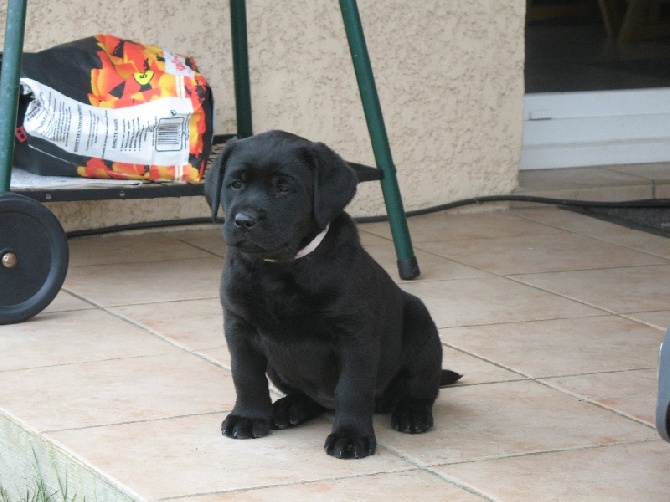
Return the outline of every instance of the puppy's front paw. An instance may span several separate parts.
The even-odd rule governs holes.
[[[424,433],[433,426],[432,407],[432,403],[417,399],[406,399],[398,403],[392,415],[391,420],[393,429],[402,432],[412,434]]]
[[[221,425],[222,434],[233,439],[254,439],[268,435],[270,428],[270,421],[264,419],[248,418],[233,414],[229,414]]]
[[[273,403],[273,427],[276,429],[283,429],[295,426],[313,418],[318,417],[326,410],[307,396],[302,394],[289,394]]]
[[[352,431],[337,431],[328,436],[324,446],[326,453],[335,457],[343,459],[356,458],[363,458],[369,455],[374,455],[376,448],[376,439],[374,433],[366,434],[362,434]]]

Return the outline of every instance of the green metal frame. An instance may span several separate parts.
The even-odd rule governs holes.
[[[340,6],[371,142],[377,166],[383,173],[381,185],[397,256],[399,273],[402,279],[414,279],[420,272],[413,249],[385,126],[357,5],[355,0],[340,0]],[[19,77],[24,35],[27,0],[8,0],[5,34],[5,42],[0,82],[0,192],[9,192],[19,89]],[[249,73],[246,9],[246,0],[230,0],[231,26],[237,119],[237,136],[242,137],[252,136],[252,112]]]
[[[363,31],[356,0],[340,0],[340,7],[353,63],[371,142],[377,166],[383,173],[381,186],[396,252],[399,273],[401,278],[407,280],[416,278],[420,272],[413,249],[391,152]],[[238,136],[247,137],[252,134],[252,114],[249,79],[248,47],[246,23],[246,0],[230,0],[231,16],[231,25]]]
[[[26,8],[27,0],[8,0],[5,30],[5,38],[0,79],[0,192],[8,192],[10,188],[11,169],[14,149],[14,141],[19,91],[19,78],[24,37]]]
[[[231,24],[232,54],[237,118],[237,136],[241,138],[252,136],[252,120],[248,54],[247,33],[246,0],[230,0]]]
[[[418,264],[413,252],[411,240],[398,183],[385,125],[379,100],[357,5],[356,0],[340,0],[340,7],[346,32],[371,142],[377,166],[384,174],[381,185],[397,257],[399,273],[402,279],[413,279],[420,274]]]

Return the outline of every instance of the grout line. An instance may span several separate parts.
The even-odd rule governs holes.
[[[522,372],[509,367],[505,366],[500,363],[496,362],[485,357],[442,341],[442,345],[485,362],[501,369],[509,371],[522,377],[522,378],[513,381],[524,381],[532,378],[531,376],[526,374]],[[482,385],[480,384],[458,384],[459,386],[462,385]],[[485,382],[488,383],[503,383],[501,382]],[[510,380],[506,380],[502,382],[510,382]]]
[[[605,317],[612,314],[609,312],[602,313],[597,313],[574,317],[575,316],[555,316],[544,318],[537,318],[518,320],[490,322],[471,324],[448,325],[442,326],[438,326],[438,330],[447,330],[473,327],[496,326],[505,326],[537,322],[569,320],[578,320]],[[546,290],[541,290],[541,291],[550,293],[556,296],[561,296]],[[535,286],[527,285],[531,287]]]
[[[628,313],[622,313],[618,314],[619,317],[641,324],[651,328],[659,330],[664,333],[667,329],[667,327],[660,326],[650,322],[639,319],[635,316],[639,314],[650,313],[664,313],[667,311],[660,311],[656,310],[647,312],[643,311],[640,311]]]
[[[516,277],[525,276],[535,276],[551,274],[561,274],[577,272],[608,271],[626,269],[634,270],[667,267],[670,265],[670,261],[662,257],[658,257],[663,259],[669,263],[663,263],[640,265],[630,265],[607,267],[609,266],[589,268],[572,268],[568,270],[550,270],[538,272],[522,273],[513,273],[504,275],[500,275],[500,277],[515,280]],[[641,251],[632,249],[634,251],[644,254],[648,254]],[[655,257],[655,255],[649,255]]]
[[[629,441],[624,441],[603,445],[600,444],[587,446],[582,446],[545,450],[541,450],[513,453],[507,455],[476,458],[468,460],[440,463],[441,464],[431,464],[429,468],[452,466],[478,463],[512,459],[523,457],[529,457],[547,455],[571,452],[589,451],[627,445],[639,445],[660,442],[660,439],[645,439]]]
[[[133,420],[92,425],[77,427],[58,429],[47,429],[39,431],[40,434],[49,434],[63,432],[67,432],[80,431],[100,428],[122,426],[143,423],[160,422],[173,420],[192,417],[224,414],[229,410],[220,410],[216,411],[204,412],[177,415],[153,418],[137,420]]]
[[[186,240],[175,235],[171,235],[170,237],[177,241],[187,245],[204,252],[214,257],[220,258],[224,258],[226,251],[224,246],[223,254],[219,254],[204,247],[195,244]],[[223,243],[223,238],[221,238],[221,239]]]
[[[520,284],[551,294],[560,298],[566,299],[600,311],[605,313],[602,315],[609,315],[617,317],[641,324],[654,329],[659,329],[659,327],[653,324],[631,317],[635,314],[644,313],[644,311],[628,312],[620,312],[612,310],[600,305],[596,305],[584,300],[550,290],[537,285],[524,282],[521,279],[514,276],[507,276],[508,279]],[[649,265],[644,267],[666,267],[669,265]],[[621,269],[627,268],[636,269],[641,267],[615,267]],[[615,268],[610,269],[597,269],[600,270],[614,270]],[[660,327],[661,331],[665,331],[665,328]],[[599,317],[594,315],[586,317]],[[541,274],[530,274],[533,275],[543,275]]]
[[[453,479],[449,479],[432,470],[429,466],[423,465],[413,459],[408,455],[390,446],[383,443],[378,443],[379,446],[393,455],[414,466],[416,470],[422,471],[433,476],[436,476],[440,479],[446,482],[464,490],[470,493],[478,496],[488,501],[492,501],[492,499],[481,492],[471,487],[462,484]]]
[[[582,300],[541,287],[537,285],[524,282],[519,278],[515,277],[514,274],[506,277],[514,282],[552,295],[561,298],[566,299],[585,306],[598,310],[610,315],[618,315],[618,313],[614,311],[601,306],[594,305],[584,300]],[[543,275],[543,273],[538,274],[523,274],[526,275]],[[599,317],[594,315],[589,317]]]
[[[535,379],[536,382],[553,390],[560,392],[565,395],[573,397],[577,399],[581,402],[584,402],[600,409],[605,410],[637,423],[647,428],[656,431],[655,426],[647,423],[643,420],[619,410],[606,406],[587,396],[582,395],[553,384],[545,380]]]
[[[483,385],[500,384],[524,381],[537,381],[551,379],[576,377],[603,374],[611,374],[642,371],[657,370],[653,367],[644,367],[628,368],[615,370],[589,371],[578,373],[571,373],[556,375],[534,377],[523,372],[494,361],[478,354],[444,342],[442,342],[442,345],[492,365],[499,368],[516,374],[522,377],[517,379],[489,381],[469,384],[460,382],[445,388]]]
[[[450,325],[438,326],[438,330],[444,330],[479,327],[502,326],[539,322],[557,321],[566,320],[576,320],[593,318],[606,317],[609,315],[617,315],[615,312],[604,312],[600,314],[592,314],[575,317],[560,317],[552,316],[544,318],[537,318],[495,322],[485,322],[472,324]],[[541,291],[550,293],[561,298],[570,299],[545,290],[540,289]],[[592,307],[590,308],[601,310],[603,310],[597,307]],[[574,300],[572,301],[579,302],[578,300]]]
[[[469,493],[489,502],[495,502],[494,498],[490,497],[477,488],[464,483],[453,477],[452,476],[444,475],[434,470],[429,466],[422,470],[427,473],[438,478],[439,479],[459,488]]]
[[[223,494],[239,494],[257,491],[258,490],[273,488],[282,488],[287,487],[309,485],[319,483],[364,478],[381,474],[392,474],[417,471],[421,469],[412,468],[407,469],[388,471],[380,471],[357,475],[345,476],[338,476],[334,477],[284,483],[265,485],[259,485],[247,488],[240,488],[229,490],[223,490],[201,493],[164,497],[156,500],[178,500],[186,498]]]
[[[73,268],[82,270],[96,267],[99,268],[122,267],[130,265],[126,262],[114,262],[110,263],[96,263],[77,265],[69,265],[69,268]],[[179,262],[183,262],[187,259],[193,259],[190,257],[178,257],[176,258],[164,258],[157,260],[147,260],[132,262],[133,265],[154,265],[160,263],[167,263],[169,264]],[[200,259],[215,258],[219,260],[224,260],[223,256],[215,254],[206,250],[201,250],[207,253],[208,256],[201,256],[196,258]],[[196,249],[200,249],[195,246],[192,246]]]
[[[114,315],[109,309],[117,308],[143,306],[155,305],[173,303],[180,303],[198,301],[219,299],[219,296],[209,296],[175,300],[153,301],[113,305],[104,305],[85,297],[69,288],[64,286],[61,290],[99,310],[107,312]],[[82,311],[91,310],[86,308],[77,308],[73,309],[53,311],[56,312],[63,312]]]

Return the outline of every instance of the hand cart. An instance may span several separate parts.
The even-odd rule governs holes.
[[[0,324],[22,322],[39,313],[50,304],[59,291],[66,277],[68,265],[67,237],[56,217],[39,202],[60,201],[198,196],[203,194],[203,184],[149,184],[134,188],[114,188],[75,190],[35,190],[10,192],[10,183],[19,92],[19,81],[24,37],[27,0],[8,0],[4,48],[0,78]],[[397,256],[400,277],[406,280],[416,278],[420,273],[413,250],[390,149],[356,1],[340,0],[340,6],[377,168],[371,173],[359,164],[352,164],[362,181],[375,179],[380,181]],[[252,121],[248,58],[246,0],[230,0],[232,45],[238,137],[252,136]]]

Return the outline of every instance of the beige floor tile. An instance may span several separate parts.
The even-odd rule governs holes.
[[[668,329],[670,326],[670,310],[662,310],[664,311],[634,313],[628,314],[628,317],[635,319],[659,328],[659,329],[664,330]]]
[[[173,349],[168,344],[148,333],[100,310],[83,310],[79,311],[44,313],[26,322],[3,326],[0,329],[0,353],[6,355],[0,359],[0,372],[25,368],[35,368],[67,364],[160,354]]]
[[[316,419],[292,430],[276,431],[266,437],[253,440],[234,440],[221,436],[220,429],[221,415],[209,414],[188,417],[95,428],[77,431],[59,431],[48,435],[89,462],[101,468],[111,476],[147,499],[174,497],[315,481],[407,470],[413,466],[380,447],[376,455],[360,460],[341,460],[328,456],[323,450],[323,444],[332,426],[324,419]]]
[[[451,501],[456,502],[481,501],[481,498],[429,473],[420,471],[407,471],[405,472],[372,474],[358,477],[298,484],[294,485],[265,488],[248,491],[207,495],[182,499],[185,502],[223,502],[227,501],[244,502],[255,502],[266,501],[271,502],[291,500],[293,502],[337,501],[348,502],[352,501],[383,502],[398,500],[411,500],[416,498],[426,502],[438,502]]]
[[[515,280],[564,296],[617,313],[655,311],[666,309],[670,302],[670,265],[658,266],[615,268],[597,270],[562,272],[516,276]]]
[[[223,332],[223,314],[219,297],[201,300],[189,300],[118,307],[114,307],[109,310],[116,313],[133,322],[190,350],[218,347],[225,345],[225,340]]]
[[[362,225],[358,225],[359,233],[361,242],[364,246],[368,246],[393,245],[391,237],[381,237],[379,236],[364,230],[367,224]]]
[[[234,441],[220,436],[220,423],[235,400],[218,296],[225,247],[218,226],[158,233],[71,240],[74,260],[63,290],[49,308],[25,323],[0,327],[0,409],[47,436],[89,465],[148,499],[185,497],[194,502],[222,500],[337,500],[372,499],[471,500],[478,495],[499,501],[586,500],[667,500],[670,445],[661,441],[653,426],[659,344],[670,321],[670,241],[571,212],[544,208],[479,214],[445,212],[409,219],[422,276],[418,280],[403,282],[400,287],[424,299],[441,329],[445,367],[464,374],[461,383],[442,389],[435,407],[435,427],[426,434],[411,436],[390,430],[390,416],[375,416],[379,455],[360,461],[340,461],[322,452],[334,415],[254,441]],[[363,242],[390,273],[398,279],[388,223],[361,225]],[[494,274],[554,270],[559,266],[563,272],[525,273],[506,278]],[[629,266],[644,257],[666,265]],[[607,262],[589,270],[564,270],[593,265],[598,259]],[[446,258],[455,248],[461,264]]]
[[[200,413],[209,413],[233,408],[235,397],[230,373],[193,355],[174,349],[161,355],[119,359],[14,371],[0,372],[0,400],[5,410],[41,431],[87,427]]]
[[[656,367],[653,369],[583,375],[577,376],[548,379],[544,381],[550,385],[589,399],[598,403],[605,407],[654,425],[658,380]]]
[[[520,216],[565,230],[616,244],[664,258],[670,258],[670,239],[660,236],[632,229],[570,211],[556,210],[524,210],[517,212]]]
[[[533,381],[521,381],[469,386],[457,386],[443,390],[434,406],[434,428],[423,435],[410,435],[391,430],[389,416],[376,416],[375,423],[378,442],[407,459],[422,465],[431,465],[482,460],[532,453],[653,439],[657,437],[656,431],[649,427]]]
[[[418,249],[414,249],[415,253],[421,273],[415,281],[449,280],[454,279],[461,279],[487,276],[487,273],[430,253],[423,252]],[[397,282],[401,281],[399,277],[395,249],[391,243],[383,246],[367,246],[366,249],[373,258],[384,267]]]
[[[598,237],[610,242],[653,255],[665,258],[670,260],[670,238],[665,237],[623,227],[621,231],[611,233]]]
[[[577,213],[570,210],[559,209],[551,206],[546,206],[536,209],[525,209],[511,211],[514,215],[553,227],[579,234],[599,237],[605,235],[609,235],[614,233],[629,232],[630,230],[624,227],[608,222]]]
[[[446,327],[476,325],[571,317],[579,317],[602,314],[597,310],[580,304],[501,277],[488,277],[446,281],[407,282],[402,285],[403,289],[421,298],[427,305],[438,327]]]
[[[560,501],[583,502],[601,501],[616,502],[642,501],[649,502],[667,502],[670,491],[670,445],[659,440],[645,443],[619,445],[590,449],[542,454],[482,462],[436,467],[436,471],[450,479],[471,487],[476,487],[492,499],[497,501],[530,502]]]
[[[115,306],[196,299],[215,298],[219,295],[220,278],[223,267],[223,261],[220,257],[208,257],[184,260],[173,260],[157,262],[131,263],[102,266],[74,267],[70,269],[65,282],[65,288],[80,296],[104,306]]]
[[[220,226],[218,225],[212,225],[210,228],[194,230],[175,232],[171,235],[177,240],[205,250],[218,256],[224,256],[226,248]]]
[[[458,385],[468,385],[518,380],[524,378],[523,376],[477,357],[449,347],[443,347],[443,368],[451,370],[463,375]],[[447,389],[441,392],[448,392]]]
[[[230,353],[227,347],[219,347],[221,348],[205,349],[197,350],[196,353],[201,355],[217,364],[229,369],[230,369],[231,365],[231,360]]]
[[[95,308],[95,306],[85,301],[80,299],[63,289],[61,289],[51,304],[42,311],[43,313],[60,312]]]
[[[566,232],[554,234],[508,237],[503,238],[462,240],[451,242],[446,246],[440,241],[422,242],[416,246],[420,249],[431,252],[470,266],[502,275],[522,274],[557,271],[573,271],[609,267],[657,265],[669,263],[665,259],[643,253],[621,246]]]
[[[190,245],[184,243],[167,234],[148,233],[140,235],[121,235],[117,234],[102,236],[69,239],[68,243],[70,254],[70,267],[98,265],[125,264],[178,259],[182,260],[195,259],[208,256],[209,254]]]
[[[454,214],[447,212],[437,212],[429,215],[407,219],[412,241],[416,243],[427,241],[502,237],[507,236],[554,234],[557,230],[548,226],[538,223],[530,223],[526,220],[515,216],[513,212],[503,212],[472,214]],[[387,223],[372,223],[361,226],[365,230],[390,239],[391,234]]]
[[[535,322],[515,323],[473,327],[456,327],[440,331],[443,342],[534,378],[657,367],[658,348],[663,336],[663,332],[639,323],[613,316],[561,319]]]

